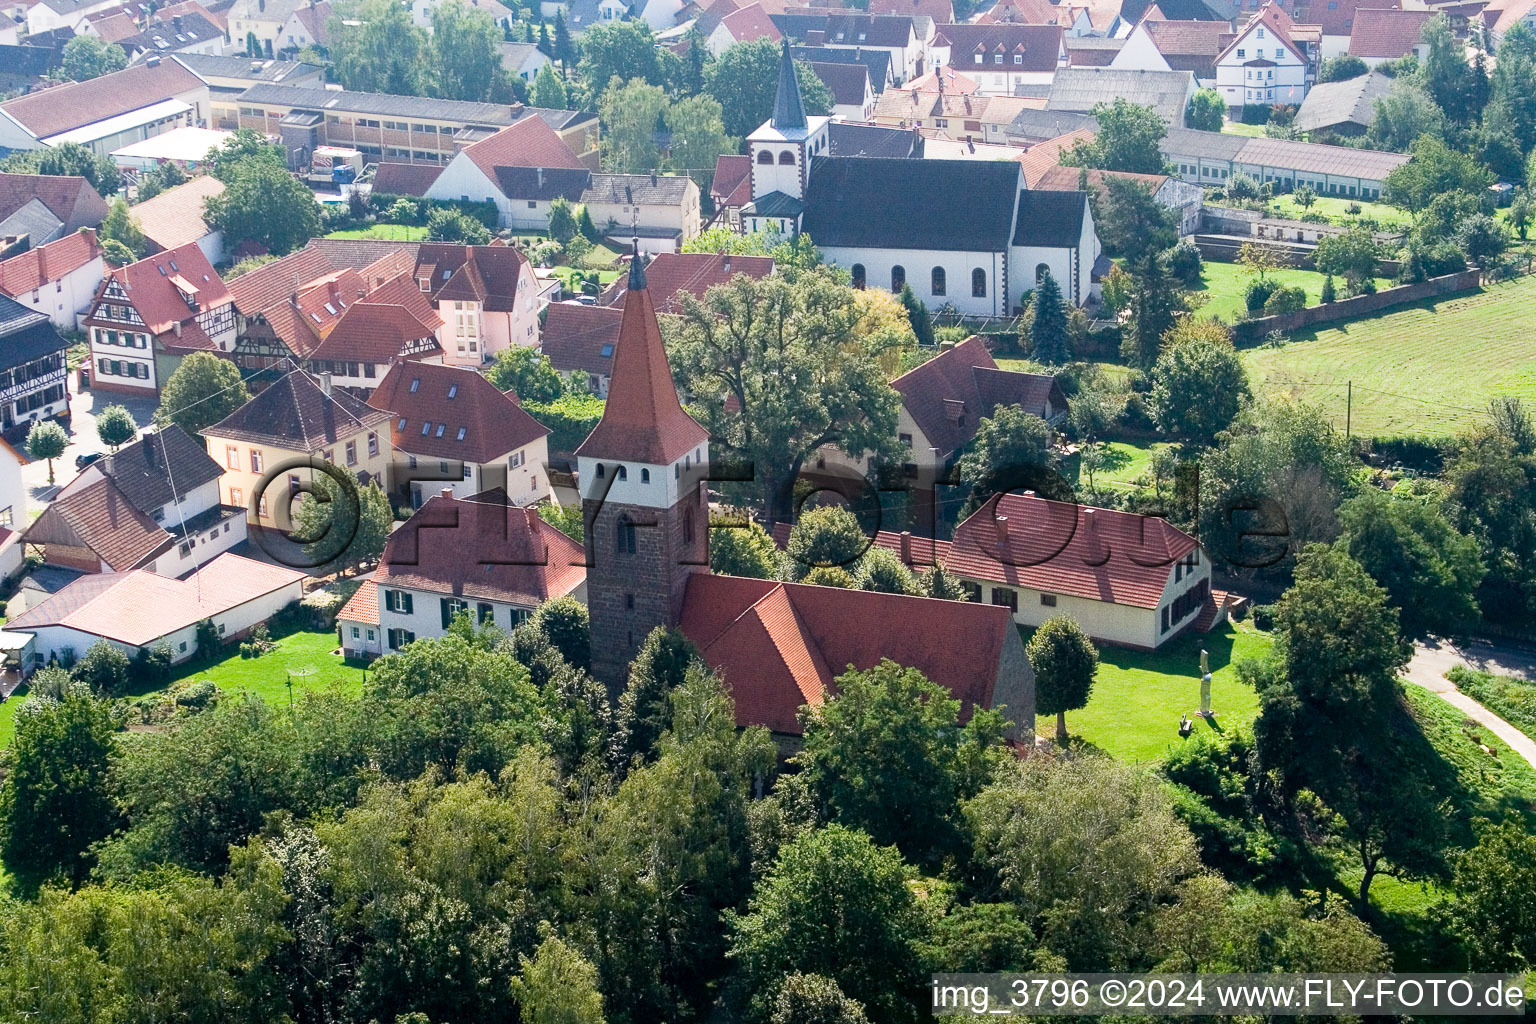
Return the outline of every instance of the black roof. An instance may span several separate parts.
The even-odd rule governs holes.
[[[1011,137],[1031,138],[1044,140],[1058,137],[1083,128],[1097,129],[1097,120],[1091,114],[1035,109],[1024,109],[1019,112],[1009,124],[1005,134]]]
[[[911,16],[873,15],[847,12],[807,13],[797,12],[770,15],[770,19],[784,36],[796,40],[804,40],[810,31],[821,31],[825,33],[824,43],[829,46],[849,46],[853,45],[895,47],[906,46],[914,34]]]
[[[62,63],[62,55],[60,51],[48,47],[27,45],[0,45],[0,73],[12,77],[40,77],[47,74],[53,68]]]
[[[800,93],[796,69],[789,51],[789,44],[786,39],[782,46],[774,106],[770,121],[772,127],[780,129],[803,129],[807,127],[807,121]]]
[[[883,49],[869,49],[859,48],[791,46],[791,54],[794,59],[813,63],[862,64],[868,69],[870,79],[878,94],[892,80],[890,52]]]
[[[10,369],[52,353],[68,349],[68,343],[59,335],[46,314],[33,310],[6,296],[0,294],[0,369]]]
[[[1084,191],[1020,190],[1016,224],[1013,239],[1013,245],[1058,248],[1074,248],[1080,246],[1083,223],[1088,211],[1088,195]]]
[[[1222,21],[1230,23],[1234,20],[1230,9],[1224,11],[1219,5],[1208,0],[1124,0],[1121,10],[1121,18],[1132,24],[1137,23],[1154,2],[1167,20],[1180,21]]]
[[[591,184],[592,172],[585,169],[559,168],[539,168],[496,166],[495,173],[497,183],[503,194],[511,199],[546,200],[563,197],[572,202],[579,202],[583,193]]]
[[[819,246],[893,248],[993,252],[1008,249],[1013,232],[1014,211],[1020,180],[1019,165],[1012,161],[961,161],[819,156],[812,159],[802,226]]]
[[[922,157],[924,138],[916,132],[885,126],[833,121],[828,124],[828,153],[832,156],[901,158]]]
[[[741,210],[744,215],[753,216],[787,218],[799,216],[805,207],[800,200],[781,191],[776,190],[754,200],[745,205]]]
[[[132,505],[147,514],[200,486],[221,476],[223,470],[207,452],[203,443],[190,437],[179,426],[171,425],[155,433],[149,434],[98,463],[102,472],[110,477]]]

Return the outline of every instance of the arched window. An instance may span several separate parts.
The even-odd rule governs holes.
[[[694,511],[690,508],[684,510],[683,525],[683,539],[685,544],[692,544],[694,541]]]
[[[900,292],[906,283],[906,279],[904,267],[900,265],[894,265],[891,271],[891,292]]]
[[[778,163],[781,165],[795,165],[795,154],[791,151],[786,150],[779,153]]]
[[[975,268],[972,273],[972,291],[973,297],[985,297],[987,288],[986,283],[986,274],[984,270],[980,268]]]
[[[1036,287],[1039,287],[1050,273],[1050,269],[1046,263],[1039,263],[1035,269],[1035,281]]]
[[[650,474],[648,468],[641,468],[641,484],[650,484]]]
[[[627,479],[627,470],[625,466],[621,465],[617,467],[616,476],[616,480],[622,481]]]
[[[760,150],[756,158],[758,164],[767,165],[771,165],[774,159],[772,153],[766,150]]]
[[[934,267],[931,272],[931,294],[938,296],[942,296],[946,294],[946,277],[945,270],[941,267]]]
[[[604,478],[605,474],[605,469],[604,465],[599,463],[596,467],[596,476],[600,479]]]
[[[853,288],[860,289],[866,288],[866,272],[863,264],[856,263],[851,266],[851,282]]]
[[[637,549],[637,534],[635,524],[626,516],[621,516],[616,526],[616,553],[631,555],[635,554]]]

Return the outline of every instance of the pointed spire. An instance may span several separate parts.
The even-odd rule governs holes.
[[[778,82],[774,108],[770,123],[771,127],[782,130],[791,129],[803,129],[808,126],[801,97],[795,66],[790,53],[789,43],[786,38],[782,46]]]
[[[630,263],[627,288],[631,291],[642,290],[646,288],[646,279],[644,271],[644,261],[639,248],[638,237],[634,237],[632,255]]]

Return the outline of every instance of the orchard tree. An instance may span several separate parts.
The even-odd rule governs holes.
[[[1138,104],[1118,96],[1113,102],[1096,104],[1092,111],[1098,126],[1094,140],[1090,142],[1079,141],[1064,155],[1075,166],[1134,173],[1163,174],[1168,166],[1159,145],[1167,133],[1167,124],[1152,106]]]
[[[138,433],[138,427],[132,415],[124,406],[115,404],[105,408],[96,418],[96,428],[99,440],[116,452],[119,447],[135,439]]]
[[[790,531],[787,547],[790,569],[801,577],[814,568],[829,568],[854,569],[871,545],[871,541],[852,512],[843,506],[831,505],[804,510]]]
[[[1315,252],[1315,262],[1317,270],[1327,275],[1336,275],[1345,278],[1349,294],[1359,294],[1363,282],[1375,276],[1380,254],[1372,230],[1357,224],[1341,234],[1323,236],[1318,242]]]
[[[705,71],[705,91],[719,102],[723,111],[724,130],[732,137],[745,137],[770,118],[773,110],[781,58],[780,44],[766,38],[732,44]],[[816,116],[831,113],[832,93],[805,61],[795,61],[796,77],[806,114]]]
[[[1075,620],[1068,616],[1058,616],[1047,620],[1035,631],[1025,649],[1036,677],[1037,712],[1057,717],[1056,741],[1064,746],[1068,741],[1065,712],[1085,707],[1091,694],[1098,667],[1098,654],[1092,642]]]
[[[62,457],[68,446],[68,438],[63,428],[55,420],[39,420],[33,424],[29,430],[25,445],[28,458],[34,460],[47,460],[50,486],[55,482],[53,459]]]
[[[1159,429],[1168,434],[1189,439],[1203,445],[1211,445],[1218,433],[1229,426],[1249,394],[1247,374],[1242,362],[1229,340],[1225,343],[1203,339],[1165,346],[1151,373],[1154,383],[1150,398],[1151,414]]]
[[[1386,178],[1384,194],[1387,200],[1413,212],[1425,211],[1439,197],[1458,192],[1481,197],[1493,183],[1494,175],[1469,155],[1453,149],[1439,138],[1428,134],[1420,136],[1413,142],[1409,161],[1393,169]]]
[[[195,352],[185,357],[161,388],[161,405],[155,413],[155,420],[161,427],[173,422],[190,436],[196,437],[204,429],[224,419],[249,401],[251,396],[237,366],[230,360],[208,352]]]

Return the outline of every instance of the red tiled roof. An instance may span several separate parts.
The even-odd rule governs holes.
[[[480,302],[489,312],[512,312],[517,310],[517,289],[523,274],[532,274],[532,267],[526,256],[514,247],[497,244],[482,246],[425,242],[417,250],[413,273],[418,282],[423,278],[428,279],[431,299],[435,302],[459,300]]]
[[[1018,158],[1027,188],[1038,188],[1037,180],[1051,169],[1060,165],[1060,158],[1062,154],[1073,149],[1078,141],[1091,145],[1097,135],[1093,129],[1083,128],[1034,145]]]
[[[201,15],[227,35],[228,31],[228,9],[213,11],[196,0],[180,0],[180,2],[161,7],[156,12],[156,16],[163,20],[168,20],[177,15],[196,14]]]
[[[937,25],[951,23],[954,18],[954,9],[951,0],[873,0],[867,10],[869,15],[890,15],[925,16],[929,18]]]
[[[7,218],[34,198],[40,201],[60,220],[67,224],[73,220],[77,204],[83,202],[100,214],[87,219],[96,224],[107,212],[106,203],[85,178],[77,176],[0,173],[0,219]]]
[[[960,95],[978,92],[980,86],[976,81],[946,65],[940,67],[921,76],[908,81],[900,88],[905,91],[930,92],[942,92],[948,95]]]
[[[328,328],[322,328],[322,337],[308,357],[317,359],[383,363],[402,357],[405,347],[412,342],[432,337],[442,324],[441,318],[412,279],[400,275],[354,300]],[[420,353],[414,359],[431,353]]]
[[[302,370],[294,370],[282,377],[223,420],[203,431],[205,438],[221,437],[271,444],[291,450],[314,453],[386,422],[389,414],[375,410],[340,388],[326,395],[316,377]]]
[[[1021,24],[1070,26],[1076,10],[1065,5],[1053,4],[1046,0],[1002,0],[980,18],[976,19],[976,24]]]
[[[419,456],[490,464],[546,435],[550,432],[480,374],[471,369],[413,362],[394,364],[367,401],[371,407],[391,413],[393,443],[398,450]]]
[[[836,677],[850,668],[869,669],[885,658],[918,670],[963,701],[962,715],[967,718],[975,706],[990,706],[1003,649],[1014,629],[1010,613],[1004,607],[698,573],[690,576],[679,627],[733,692],[738,725],[762,725],[777,733],[795,735],[803,732],[796,713],[802,705],[817,707],[824,703]]]
[[[1357,10],[1362,7],[1381,8],[1397,6],[1387,0],[1312,0],[1309,4],[1299,10],[1299,14],[1306,23],[1319,25],[1324,35],[1349,36]]]
[[[103,478],[50,504],[41,516],[24,531],[26,543],[40,545],[53,544],[86,547],[113,571],[126,571],[144,564],[170,545],[171,537],[162,527],[136,508],[110,478]]]
[[[657,255],[646,267],[647,290],[651,293],[651,300],[660,314],[673,314],[681,312],[681,297],[685,292],[701,299],[709,287],[726,283],[740,275],[762,280],[774,271],[774,260],[770,257],[704,253],[663,253]],[[627,291],[627,276],[621,275],[603,295],[602,304],[612,306],[620,304]]]
[[[711,192],[716,198],[716,207],[739,207],[751,201],[751,168],[750,157],[742,155],[719,155],[711,185]]]
[[[444,166],[424,163],[386,163],[380,163],[375,173],[374,188],[378,193],[414,196],[423,196],[442,173]]]
[[[144,63],[89,80],[27,94],[0,104],[0,109],[40,139],[139,109],[203,86],[202,80],[174,59],[166,59],[155,65]]]
[[[131,213],[138,221],[146,237],[162,249],[171,249],[198,241],[212,231],[204,219],[204,204],[207,199],[223,193],[225,187],[222,181],[211,175],[203,175],[168,190],[131,208]]]
[[[1053,376],[1002,371],[996,366],[981,337],[975,335],[892,381],[891,387],[901,394],[904,407],[931,444],[946,458],[973,437],[981,418],[990,416],[997,404],[1019,404],[1025,411],[1043,416],[1047,400],[1064,406],[1059,386]]]
[[[1197,548],[1195,539],[1158,518],[1104,509],[1095,509],[1018,494],[1006,494],[989,502],[957,527],[944,568],[958,575],[1041,591],[1148,609],[1157,607],[1166,588],[1173,563]]]
[[[870,94],[869,75],[868,68],[862,64],[845,64],[818,62],[811,62],[811,69],[831,92],[834,104],[861,107]]]
[[[110,271],[109,279],[116,280],[125,288],[130,302],[152,334],[165,335],[181,323],[185,332],[201,312],[228,304],[234,298],[196,244],[188,243]],[[193,309],[181,293],[184,288],[190,288],[198,309]]]
[[[1030,187],[1037,190],[1066,191],[1078,191],[1082,168],[1054,165],[1030,183]],[[1142,182],[1154,195],[1167,180],[1167,176],[1129,172],[1108,172],[1097,169],[1086,169],[1087,180],[1091,189],[1096,190],[1101,187],[1106,176]]]
[[[620,308],[594,306],[557,302],[547,306],[546,319],[540,335],[540,349],[550,360],[553,367],[561,373],[575,371],[600,373],[612,377],[613,352],[617,345],[623,312]]]
[[[139,34],[141,30],[131,17],[122,10],[118,9],[86,17],[92,33],[107,43],[115,43]]]
[[[585,579],[585,556],[583,547],[541,519],[534,507],[522,508],[508,504],[504,492],[490,491],[464,500],[439,495],[430,499],[390,536],[374,578],[381,587],[398,586],[460,597],[530,605],[573,592]]]
[[[146,646],[167,635],[299,582],[306,573],[224,552],[186,579],[175,580],[144,570],[82,577],[28,612],[7,622],[7,629],[25,629],[57,624],[133,646]]]
[[[708,439],[707,431],[682,409],[675,389],[648,287],[631,288],[626,295],[607,401],[602,418],[575,454],[594,458],[624,460],[664,465],[671,463]]]
[[[16,297],[64,277],[100,257],[101,249],[94,230],[87,230],[67,235],[47,244],[0,262],[0,294]]]
[[[752,3],[730,13],[721,19],[720,23],[730,34],[735,42],[746,42],[764,39],[776,42],[782,38],[780,33],[760,3]]]
[[[377,626],[379,622],[379,615],[377,593],[377,586],[371,574],[361,584],[337,615],[337,620]]]
[[[1356,9],[1350,37],[1348,53],[1360,57],[1395,59],[1405,56],[1420,42],[1423,25],[1439,12],[1430,10]]]
[[[1317,26],[1298,26],[1290,16],[1272,0],[1266,0],[1250,21],[1239,29],[1231,38],[1218,57],[1218,62],[1240,42],[1244,40],[1247,35],[1255,26],[1262,25],[1266,27],[1297,56],[1303,56],[1302,50],[1295,41],[1292,33],[1299,29],[1309,29],[1316,30]],[[1312,31],[1305,34],[1312,35]]]
[[[486,138],[467,147],[463,151],[490,179],[495,180],[495,168],[499,166],[542,167],[583,169],[583,165],[569,147],[541,117],[531,116],[522,119]]]

